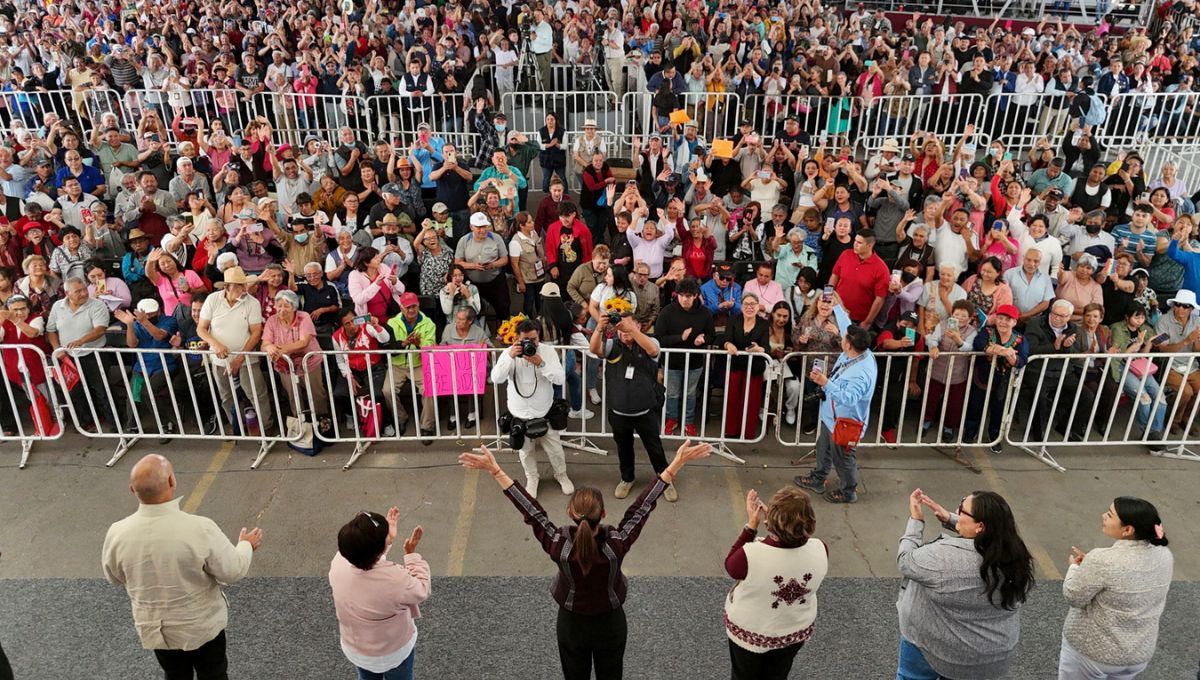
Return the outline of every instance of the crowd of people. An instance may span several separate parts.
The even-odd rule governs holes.
[[[899,643],[896,675],[901,680],[1004,677],[1012,663],[1020,631],[1020,611],[1035,589],[1034,566],[1007,500],[993,491],[971,491],[951,511],[917,488],[907,499],[909,517],[897,550]],[[130,488],[140,502],[136,512],[110,526],[101,555],[106,579],[128,591],[141,643],[153,652],[169,678],[228,678],[225,632],[229,606],[220,588],[243,579],[263,541],[260,529],[243,530],[234,545],[211,520],[180,510],[175,473],[168,459],[152,453],[133,466]],[[629,629],[624,608],[631,592],[621,566],[662,497],[688,463],[710,455],[711,445],[686,442],[615,524],[607,524],[603,492],[589,485],[571,490],[565,523],[557,524],[529,490],[508,476],[487,447],[459,455],[461,466],[492,476],[557,569],[550,592],[559,609],[555,627],[563,677],[568,680],[621,679]],[[1173,571],[1173,557],[1159,511],[1147,500],[1124,496],[1113,499],[1101,514],[1100,530],[1113,544],[1086,552],[1072,545],[1061,593],[1069,610],[1063,628],[1057,676],[1063,680],[1134,678],[1146,668],[1154,654]],[[746,520],[723,563],[733,583],[722,610],[734,680],[784,680],[819,622],[818,597],[823,580],[830,576],[829,546],[817,537],[817,513],[807,492],[788,484],[765,501],[751,488],[745,499]],[[421,604],[432,595],[429,563],[416,552],[424,530],[417,525],[403,544],[403,560],[388,558],[399,531],[400,511],[394,506],[385,514],[362,510],[341,527],[328,575],[342,651],[362,680],[409,680],[413,679]],[[926,542],[926,513],[931,513],[947,533]]]

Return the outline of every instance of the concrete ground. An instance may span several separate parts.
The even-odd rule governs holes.
[[[163,452],[174,462],[185,509],[212,517],[232,537],[242,527],[261,526],[265,538],[251,571],[252,581],[230,594],[244,635],[255,635],[273,611],[237,606],[238,593],[268,590],[273,598],[300,586],[319,589],[335,549],[337,529],[359,510],[400,507],[402,532],[419,523],[426,531],[420,549],[437,577],[486,577],[479,579],[441,578],[438,589],[457,595],[452,615],[467,617],[480,600],[464,595],[498,577],[539,577],[519,580],[533,607],[553,613],[547,592],[552,567],[491,478],[459,468],[455,456],[464,447],[381,444],[348,471],[341,469],[351,451],[343,444],[310,459],[277,445],[259,470],[249,470],[256,446],[177,441],[165,448],[142,442],[112,469],[103,466],[113,450],[109,443],[68,435],[58,442],[36,444],[28,468],[17,470],[17,448],[7,443],[0,451],[0,593],[0,641],[15,659],[24,658],[33,677],[153,677],[149,675],[78,675],[14,644],[72,636],[35,605],[57,606],[55,592],[68,593],[82,620],[102,616],[121,655],[151,669],[154,662],[138,650],[122,592],[99,581],[99,550],[108,525],[137,508],[128,488],[128,471],[142,454]],[[856,592],[851,579],[869,579],[871,599],[854,605],[879,628],[873,671],[860,677],[885,677],[895,655],[894,554],[907,515],[906,496],[917,485],[949,508],[973,489],[995,490],[1009,499],[1043,580],[1061,580],[1072,544],[1086,550],[1110,543],[1100,532],[1100,516],[1115,495],[1140,495],[1158,504],[1175,554],[1176,597],[1198,599],[1194,581],[1200,580],[1198,508],[1200,468],[1191,462],[1153,458],[1140,449],[1061,450],[1058,458],[1070,471],[1060,474],[1012,448],[999,457],[975,448],[963,454],[981,470],[976,474],[932,450],[871,448],[859,454],[863,483],[858,504],[839,507],[817,500],[817,535],[830,545],[830,576],[850,598]],[[668,624],[688,630],[688,577],[698,577],[694,607],[708,615],[723,588],[723,558],[744,521],[744,495],[752,487],[767,496],[808,467],[789,464],[805,450],[779,445],[770,434],[764,444],[733,449],[748,461],[744,467],[715,456],[687,467],[680,477],[678,503],[661,502],[624,566],[627,573],[684,620]],[[1055,583],[1038,589],[1039,631],[1035,661],[1016,677],[1040,677],[1053,671],[1058,629],[1066,609]],[[611,498],[617,478],[615,453],[606,457],[582,453],[567,460],[574,482],[603,489],[610,519],[618,518],[628,503]],[[1181,677],[1199,655],[1193,634],[1172,641],[1170,672],[1145,677]],[[291,639],[288,644],[322,648],[330,668],[343,670],[328,620],[313,624],[315,639]],[[552,624],[543,618],[534,640],[549,646],[538,650],[539,665],[527,677],[553,677],[556,666]],[[848,639],[856,617],[830,614],[847,628],[825,639],[826,656],[840,654],[848,673],[857,651],[832,643]],[[716,678],[725,673],[719,623],[704,626],[709,667]],[[523,644],[504,625],[481,628],[479,644],[512,648]],[[539,497],[556,520],[565,518],[565,500],[552,480],[545,479]],[[1187,609],[1170,606],[1163,629],[1188,628]],[[634,674],[630,677],[685,677],[686,657],[656,675]],[[443,666],[437,677],[500,677]],[[305,616],[332,616],[332,607],[322,610],[323,591]],[[514,455],[500,461],[515,478],[521,469]],[[252,677],[331,677],[323,671],[318,675],[258,673]],[[639,482],[648,482],[651,472],[643,457],[639,462]],[[442,637],[445,654],[465,642]],[[91,632],[83,637],[105,646],[109,639]],[[637,658],[631,624],[631,659]],[[795,677],[835,677],[809,672]],[[60,589],[51,579],[69,579]]]

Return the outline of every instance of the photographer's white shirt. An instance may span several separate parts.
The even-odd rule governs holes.
[[[498,385],[507,382],[507,406],[512,415],[525,420],[544,417],[550,409],[553,399],[553,385],[563,385],[565,381],[564,368],[553,346],[539,342],[537,354],[544,362],[538,367],[523,357],[513,358],[508,350],[501,353],[497,359],[491,373],[492,382]]]

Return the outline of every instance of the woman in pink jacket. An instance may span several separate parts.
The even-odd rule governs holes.
[[[386,556],[397,534],[398,508],[392,507],[385,517],[377,513],[362,511],[340,529],[338,536],[338,552],[332,560],[329,576],[340,633],[342,652],[357,668],[359,680],[410,680],[413,676],[414,650],[417,636],[415,620],[420,617],[419,604],[429,597],[431,590],[430,567],[415,550],[424,532],[418,525],[403,545],[405,555],[402,565],[389,561]]]

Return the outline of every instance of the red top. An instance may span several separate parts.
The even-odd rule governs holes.
[[[694,240],[690,238],[685,239],[683,246],[683,255],[687,273],[700,280],[709,278],[713,270],[713,263],[716,246],[715,238],[708,236],[700,244],[696,244]]]
[[[547,230],[544,243],[545,243],[546,256],[548,264],[553,264],[557,262],[558,253],[560,242],[560,235],[563,229],[562,221],[560,219],[553,222]],[[590,260],[592,256],[593,245],[591,232],[579,218],[576,216],[571,226],[576,239],[580,240],[584,262]]]
[[[873,253],[866,260],[862,260],[853,250],[846,250],[839,258],[834,266],[832,274],[838,277],[836,292],[841,297],[843,305],[854,322],[861,322],[866,318],[876,298],[886,298],[891,275],[887,266],[877,254]]]

